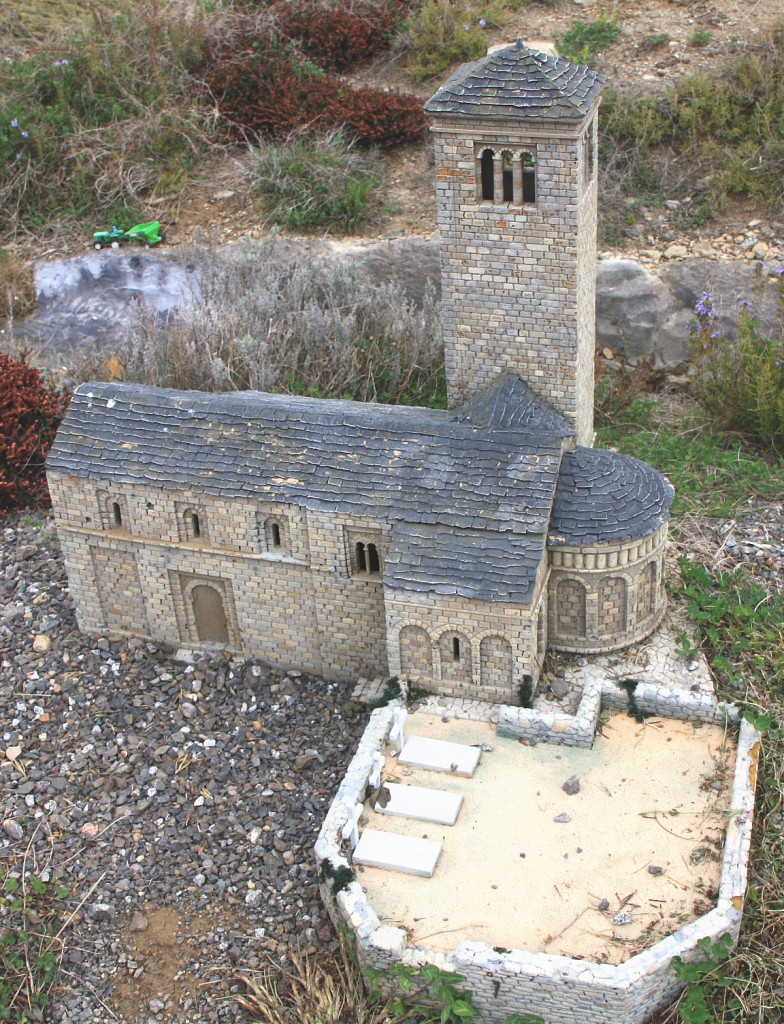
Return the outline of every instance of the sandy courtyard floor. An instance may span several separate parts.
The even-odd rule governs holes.
[[[490,743],[472,780],[403,766],[388,756],[384,780],[465,794],[457,825],[448,827],[366,811],[367,827],[442,841],[442,856],[431,880],[376,868],[358,867],[358,879],[382,922],[406,927],[411,943],[449,950],[460,940],[484,941],[500,949],[527,949],[617,964],[710,909],[715,903],[736,749],[720,728],[660,719],[641,725],[623,713],[609,718],[591,750],[525,744],[496,736],[494,726],[414,712],[408,719],[406,733],[470,744]],[[573,774],[580,778],[580,793],[567,796],[561,785]],[[613,918],[621,910],[631,913],[631,924],[613,924]],[[553,820],[565,811],[572,819],[562,824]],[[603,899],[610,905],[604,912],[597,908]]]

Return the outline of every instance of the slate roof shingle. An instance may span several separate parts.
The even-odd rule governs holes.
[[[594,70],[551,55],[532,50],[519,41],[515,44],[498,50],[475,62],[462,65],[424,106],[428,114],[438,116],[468,116],[485,119],[518,118],[529,120],[581,120],[591,111],[602,87],[604,76]]]
[[[665,477],[650,466],[630,456],[603,449],[592,449],[578,446],[564,455],[558,483],[547,545],[553,547],[618,542],[647,536],[669,519],[669,509],[674,496],[674,489]]]
[[[165,390],[125,384],[93,383],[79,386],[46,463],[49,471],[122,483],[198,491],[224,497],[294,503],[309,509],[378,517],[380,509],[387,518],[467,529],[476,528],[519,533],[546,533],[561,459],[561,438],[539,433],[458,422],[445,411],[247,392],[213,394]]]

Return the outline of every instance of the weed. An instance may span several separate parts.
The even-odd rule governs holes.
[[[725,989],[732,985],[732,978],[725,973],[724,965],[730,954],[734,942],[730,935],[724,935],[714,941],[709,938],[700,939],[697,944],[705,958],[704,960],[687,962],[678,956],[673,958],[673,966],[677,977],[688,985],[678,1004],[678,1011],[683,1024],[713,1024],[715,1018],[709,1006],[709,990]],[[733,997],[726,1006],[729,1011],[739,1011],[743,1008],[741,1002]]]
[[[708,45],[712,39],[712,35],[711,31],[698,29],[694,31],[688,42],[690,46],[701,47]]]
[[[695,306],[695,318],[691,325],[691,350],[694,373],[692,391],[720,428],[741,432],[759,440],[767,447],[780,454],[784,452],[784,316],[777,337],[762,337],[748,301],[742,304],[739,317],[737,341],[725,338],[717,325],[712,297],[705,292]],[[780,308],[784,314],[784,266],[779,271]]]
[[[635,693],[638,685],[638,681],[633,679],[624,679],[617,682],[618,687],[626,692],[628,707],[628,716],[634,718],[639,724],[644,724],[645,720],[644,714],[637,703]]]
[[[666,33],[658,33],[645,37],[642,41],[640,45],[643,50],[653,50],[667,45],[670,41],[671,37]]]
[[[18,319],[30,313],[35,306],[35,291],[31,266],[16,258],[8,249],[0,248],[0,318]]]
[[[594,67],[601,53],[614,43],[620,33],[620,28],[615,17],[608,18],[603,13],[595,21],[576,21],[565,34],[557,38],[558,49],[562,56],[576,63]]]
[[[321,880],[329,883],[333,895],[337,896],[338,893],[347,889],[350,884],[356,880],[355,875],[352,869],[344,864],[335,868],[329,860],[323,860],[320,869]]]
[[[373,710],[388,706],[392,702],[407,696],[397,676],[394,676],[388,679],[380,696],[372,705]]]
[[[711,573],[700,563],[681,558],[680,566],[684,583],[680,592],[687,602],[689,613],[699,632],[701,646],[709,655],[713,669],[736,694],[746,673],[751,676],[762,675],[766,681],[766,690],[780,699],[784,698],[784,594],[767,594],[762,586],[739,571]]]
[[[63,929],[62,912],[63,901],[70,892],[45,872],[19,877],[9,873],[6,877],[0,897],[0,906],[7,921],[0,939],[0,1020],[24,1022],[44,1019],[44,1013],[50,1002],[50,992],[59,977],[63,945],[61,934]]]
[[[530,674],[525,674],[522,681],[518,687],[518,697],[520,706],[524,708],[530,708],[533,706],[534,688],[533,679]]]
[[[439,308],[432,294],[427,292],[422,306],[414,305],[395,284],[373,285],[362,281],[354,265],[339,263],[326,267],[305,256],[296,256],[274,238],[256,245],[236,246],[229,250],[196,252],[195,257],[202,265],[202,303],[180,311],[164,322],[156,314],[144,315],[130,328],[118,351],[128,381],[153,385],[216,391],[253,389],[293,391],[320,397],[340,397],[363,401],[444,406],[446,400]],[[98,353],[74,371],[81,380],[102,374],[104,358]]]
[[[370,198],[380,183],[383,167],[378,157],[372,152],[361,152],[346,140],[342,130],[337,129],[321,137],[304,134],[295,134],[282,144],[262,143],[254,151],[249,170],[252,187],[265,195],[270,218],[273,223],[285,225],[298,230],[323,227],[351,233],[371,213]]]

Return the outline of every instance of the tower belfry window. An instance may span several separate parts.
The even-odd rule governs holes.
[[[519,206],[536,203],[536,178],[535,153],[531,150],[492,149],[488,147],[480,149],[477,156],[478,168],[479,193],[481,201]]]

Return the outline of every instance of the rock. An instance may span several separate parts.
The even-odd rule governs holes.
[[[632,917],[631,913],[625,910],[620,910],[613,918],[613,924],[623,926],[632,923]]]
[[[596,314],[597,345],[611,349],[615,355],[622,353],[628,359],[656,359],[655,336],[658,329],[678,311],[678,307],[669,289],[639,263],[624,259],[611,259],[600,261],[597,270]],[[686,336],[683,344],[682,363],[688,356],[688,340]]]
[[[134,911],[129,926],[129,930],[132,932],[142,932],[148,929],[148,919],[141,911]]]
[[[22,752],[21,746],[17,745],[13,745],[6,748],[5,753],[6,759],[10,761],[14,761],[19,758]]]
[[[557,823],[567,823],[571,821],[571,817],[567,812],[562,812],[556,816],[553,820]]]
[[[550,684],[550,689],[554,696],[561,699],[567,696],[569,692],[569,685],[566,679],[562,677],[555,677]]]
[[[89,905],[86,912],[89,919],[95,922],[101,922],[109,920],[114,916],[114,908],[111,904],[105,903],[95,903]]]
[[[575,795],[580,792],[580,785],[579,776],[573,775],[564,782],[562,786],[563,791],[568,795]]]
[[[652,865],[652,864],[648,866],[648,873],[654,876],[662,875],[664,870],[662,866]]]
[[[608,899],[604,898],[599,903],[597,909],[602,912],[606,912],[609,908],[610,904]]]
[[[183,701],[181,708],[182,715],[187,719],[193,719],[198,713],[197,707],[192,703],[188,701]]]
[[[34,638],[32,648],[36,653],[45,653],[51,649],[52,643],[51,639],[47,636],[43,634],[37,634]]]
[[[688,255],[688,248],[682,244],[674,243],[666,248],[663,253],[663,258],[667,260],[678,259],[685,259]]]
[[[3,829],[10,838],[16,840],[20,840],[23,836],[24,833],[21,825],[15,819],[6,819],[3,823]]]

